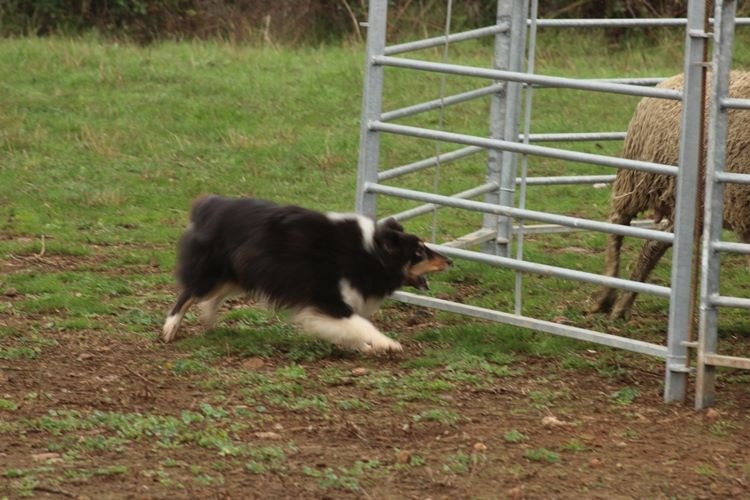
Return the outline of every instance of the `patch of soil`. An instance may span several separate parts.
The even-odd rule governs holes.
[[[750,429],[747,412],[750,396],[744,384],[721,384],[722,401],[716,410],[698,412],[684,405],[664,405],[661,399],[662,374],[650,364],[621,367],[628,384],[637,388],[638,398],[618,402],[613,395],[624,386],[621,379],[607,378],[591,370],[565,370],[549,360],[528,356],[511,366],[525,375],[501,378],[490,388],[461,383],[441,397],[440,403],[399,401],[359,382],[363,375],[381,372],[397,379],[408,372],[399,363],[421,348],[407,336],[435,320],[432,312],[399,306],[389,308],[382,322],[405,333],[405,352],[400,358],[344,356],[300,364],[327,401],[363,401],[371,405],[363,411],[346,411],[332,404],[327,412],[269,408],[262,418],[232,432],[232,440],[254,446],[292,446],[281,471],[251,472],[245,460],[191,443],[165,448],[146,435],[116,449],[93,450],[70,457],[52,445],[65,439],[47,430],[28,427],[21,433],[8,432],[2,425],[26,422],[70,409],[85,414],[104,412],[178,417],[183,410],[199,411],[202,403],[219,401],[224,408],[247,404],[240,395],[247,383],[235,375],[243,370],[269,375],[290,362],[280,358],[223,358],[213,361],[214,375],[195,373],[178,373],[171,367],[188,356],[179,346],[163,344],[131,334],[93,331],[46,331],[32,319],[0,313],[0,323],[21,332],[34,329],[57,344],[43,349],[35,359],[0,359],[0,399],[19,403],[16,409],[0,409],[0,496],[14,497],[24,492],[40,498],[197,498],[668,498],[747,498],[750,494]],[[414,414],[437,407],[459,414],[457,421],[415,420]],[[352,376],[327,384],[321,378],[332,366]],[[378,464],[360,475],[350,470],[356,462]],[[98,430],[81,430],[72,433],[79,440],[96,437]],[[19,471],[33,471],[37,480],[25,480]],[[343,480],[351,476],[357,479],[357,490]],[[106,468],[119,464],[127,466],[114,472]],[[54,262],[66,269],[73,264]]]

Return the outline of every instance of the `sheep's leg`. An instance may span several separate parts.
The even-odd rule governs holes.
[[[615,277],[619,276],[621,249],[624,237],[621,235],[609,234],[607,242],[605,259],[604,276]],[[605,285],[592,295],[591,299],[592,303],[589,311],[594,313],[601,312],[609,312],[617,297],[617,289]],[[609,222],[614,224],[629,225],[633,217],[616,211],[610,215]]]
[[[743,243],[748,244],[750,244],[750,233],[746,234],[744,234],[740,235],[740,239]],[[745,255],[746,261],[746,267],[749,272],[750,270],[750,254]]]
[[[634,281],[645,282],[647,278],[658,262],[671,245],[670,243],[654,241],[649,240],[645,242],[631,274],[630,280]],[[629,318],[633,305],[638,293],[631,291],[625,291],[619,298],[614,305],[609,318],[613,319]],[[672,231],[673,224],[665,221],[660,229],[667,231]]]

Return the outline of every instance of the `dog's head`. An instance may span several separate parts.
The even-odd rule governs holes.
[[[403,228],[394,218],[389,218],[380,224],[378,230],[379,238],[387,256],[390,264],[399,267],[403,272],[404,284],[418,289],[425,290],[430,288],[425,275],[430,273],[444,270],[452,265],[452,261],[448,258],[429,248],[418,236],[404,232]]]

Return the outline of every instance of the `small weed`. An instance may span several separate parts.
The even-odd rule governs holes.
[[[580,452],[587,451],[588,448],[583,442],[576,438],[572,438],[566,443],[561,447],[566,451],[576,452]]]
[[[445,409],[430,409],[417,414],[412,417],[415,422],[426,421],[432,421],[447,425],[451,425],[456,423],[462,418],[456,411]]]
[[[471,469],[481,462],[487,459],[483,454],[473,453],[469,455],[460,451],[457,453],[449,456],[448,462],[443,467],[444,472],[451,472],[457,474],[465,474],[471,471]]]
[[[207,417],[213,419],[221,419],[229,416],[229,412],[221,407],[215,408],[207,403],[201,403],[200,408],[201,412]]]
[[[714,468],[707,464],[701,464],[696,467],[695,472],[700,475],[702,476],[709,477],[713,477],[717,474]]]
[[[123,474],[127,473],[128,469],[126,465],[114,465],[112,466],[102,467],[94,470],[93,473],[96,476],[110,476]]]
[[[510,431],[506,432],[503,436],[504,441],[510,443],[518,443],[526,440],[528,437],[516,429],[511,429]]]
[[[722,437],[727,436],[734,427],[730,422],[726,421],[717,421],[710,426],[709,431],[710,434],[717,437]]]
[[[537,462],[556,463],[560,460],[559,454],[553,451],[549,450],[545,448],[529,449],[524,453],[524,457],[532,461]]]
[[[341,400],[337,402],[337,406],[342,410],[350,411],[353,410],[368,410],[372,409],[372,404],[362,400],[353,398],[351,399],[347,399]]]
[[[18,405],[14,402],[9,400],[0,398],[0,410],[9,411],[14,411],[18,409]]]
[[[617,391],[611,395],[611,399],[617,404],[624,405],[629,405],[633,403],[635,399],[639,394],[639,392],[637,389],[630,387],[626,387]]]

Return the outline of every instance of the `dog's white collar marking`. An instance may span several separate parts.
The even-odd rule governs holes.
[[[353,213],[343,213],[329,212],[327,215],[330,220],[335,221],[353,220],[357,222],[360,228],[362,234],[364,247],[369,250],[374,250],[374,237],[376,228],[375,221],[362,215]]]
[[[345,303],[350,306],[355,313],[367,318],[376,312],[385,298],[375,298],[373,297],[366,299],[363,296],[358,290],[351,286],[350,282],[345,279],[341,279],[339,283],[339,287],[342,298]]]

